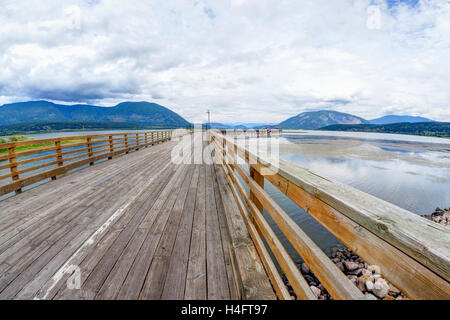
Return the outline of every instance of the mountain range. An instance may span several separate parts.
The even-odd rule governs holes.
[[[322,110],[320,111],[304,112],[288,119],[272,127],[276,127],[282,129],[299,129],[314,130],[333,125],[352,125],[375,124],[379,125],[399,123],[412,123],[435,122],[435,121],[427,118],[414,116],[396,115],[389,115],[374,119],[368,120],[362,118],[351,114],[334,111]]]
[[[81,121],[88,122],[92,121],[115,122],[130,123],[145,126],[185,127],[191,125],[188,121],[176,113],[163,106],[154,103],[144,102],[124,102],[112,107],[105,107],[89,105],[61,105],[46,101],[31,101],[27,102],[7,104],[0,106],[0,125],[12,124],[30,122],[40,122]]]
[[[425,122],[406,122],[386,124],[358,124],[354,125],[342,124],[332,125],[321,128],[319,130],[334,131],[341,131],[364,132],[387,133],[416,135],[442,137],[450,138],[450,122],[440,122],[429,121]]]
[[[407,122],[410,123],[433,122],[433,120],[427,118],[416,116],[395,115],[388,115],[382,117],[370,120],[371,125],[372,124],[384,124],[403,123]]]
[[[22,123],[31,123],[34,128],[38,122],[40,126],[45,126],[45,122],[60,123],[52,126],[62,127],[67,126],[67,122],[97,122],[96,126],[101,122],[107,122],[143,126],[174,127],[183,127],[192,126],[189,122],[178,114],[165,107],[158,104],[146,102],[124,102],[112,107],[105,107],[90,105],[63,105],[45,101],[31,101],[7,104],[0,106],[0,125],[6,125]],[[327,110],[321,110],[301,113],[277,124],[251,123],[237,123],[233,124],[211,123],[211,129],[242,129],[259,128],[302,129],[313,130],[332,125],[387,124],[406,122],[414,123],[434,121],[426,118],[403,115],[388,115],[377,119],[367,120],[351,114]]]

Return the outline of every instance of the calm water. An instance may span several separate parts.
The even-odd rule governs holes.
[[[387,134],[334,132],[307,131],[300,133],[284,133],[280,139],[280,157],[311,170],[327,178],[344,183],[408,210],[416,214],[429,214],[437,207],[450,207],[450,139]],[[305,212],[270,184],[266,182],[265,189],[309,236],[327,253],[331,254],[331,249],[341,245],[334,237]],[[295,255],[293,250],[284,238],[283,243],[287,246],[290,252]],[[271,220],[270,221],[277,233],[281,235]]]

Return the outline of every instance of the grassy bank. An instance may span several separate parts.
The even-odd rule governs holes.
[[[39,143],[22,146],[17,147],[15,148],[15,152],[25,151],[35,149],[46,147],[54,146],[54,142],[48,142],[46,143]],[[34,140],[31,138],[29,138],[25,136],[12,136],[7,139],[0,138],[0,144],[5,143],[7,143],[25,141]],[[85,140],[82,139],[78,139],[74,140],[67,140],[61,141],[61,144],[66,144],[80,142]],[[6,149],[0,149],[0,154],[4,154],[8,152],[8,150]]]

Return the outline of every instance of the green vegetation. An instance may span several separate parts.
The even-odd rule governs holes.
[[[382,125],[369,124],[347,125],[340,124],[327,126],[318,130],[337,131],[369,132],[404,134],[426,136],[430,136],[450,138],[450,122],[422,122],[418,123],[398,123]]]
[[[26,141],[30,139],[25,136],[21,135],[16,135],[18,136],[11,136],[6,139],[4,138],[0,138],[0,144],[5,143],[17,142],[22,141]]]
[[[17,147],[15,148],[15,152],[30,150],[34,149],[48,147],[53,146],[56,144],[53,142],[48,142],[44,143],[40,143],[22,146]],[[7,143],[25,141],[32,140],[34,139],[23,136],[12,136],[7,139],[1,138],[0,139],[0,144],[3,143]],[[75,139],[73,140],[67,140],[61,141],[61,144],[66,144],[80,142],[85,140],[79,139]],[[8,152],[8,150],[6,149],[0,149],[0,154],[4,154]]]

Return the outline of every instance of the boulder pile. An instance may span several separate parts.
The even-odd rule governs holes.
[[[445,209],[441,209],[438,207],[432,214],[428,215],[422,215],[427,219],[443,225],[446,226],[450,226],[450,208]]]
[[[362,291],[369,300],[407,300],[407,298],[394,286],[381,276],[381,267],[374,265],[369,265],[347,248],[339,249],[332,255],[332,260],[336,265],[348,278],[351,281]],[[308,283],[312,291],[319,300],[331,300],[332,298],[320,282],[305,263],[302,263],[299,268],[305,279]],[[286,278],[285,281],[292,296],[296,297]]]

